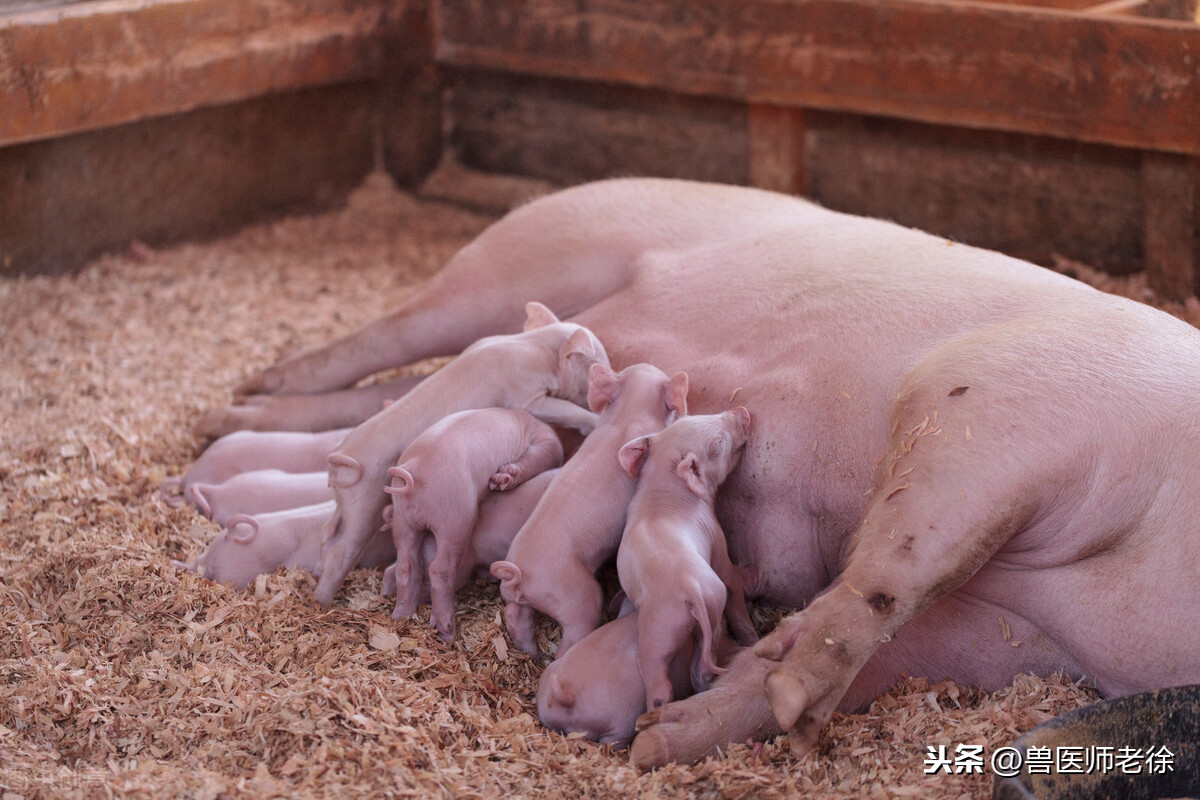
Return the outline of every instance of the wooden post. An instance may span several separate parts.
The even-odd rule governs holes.
[[[1163,299],[1180,300],[1196,294],[1200,286],[1200,157],[1146,151],[1143,155],[1141,174],[1144,209],[1143,247],[1145,266],[1150,287]]]
[[[805,193],[804,143],[805,133],[803,109],[757,104],[750,104],[748,116],[748,140],[749,182],[751,186],[791,194],[801,195]]]

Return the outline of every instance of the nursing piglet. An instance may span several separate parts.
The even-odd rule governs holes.
[[[327,471],[292,473],[277,469],[265,469],[237,474],[218,484],[194,483],[189,490],[197,511],[221,525],[236,514],[253,515],[279,511],[322,503],[333,499],[333,491],[328,485]]]
[[[454,413],[433,424],[404,450],[397,465],[387,470],[392,482],[384,489],[393,496],[392,531],[397,555],[396,570],[397,598],[393,618],[397,619],[415,614],[421,595],[423,569],[422,546],[427,535],[434,543],[434,553],[427,566],[432,608],[431,620],[444,640],[452,641],[455,635],[454,596],[460,564],[470,548],[481,498],[490,491],[506,491],[535,475],[562,464],[563,449],[553,429],[522,409],[488,408]]]
[[[226,435],[213,442],[196,461],[184,476],[171,478],[162,483],[161,495],[165,503],[173,507],[196,502],[190,488],[197,484],[210,485],[219,484],[240,473],[267,469],[276,469],[291,473],[303,473],[327,470],[327,458],[342,442],[351,429],[345,428],[318,433],[237,431]]]
[[[599,625],[603,603],[602,591],[594,572],[616,553],[635,482],[619,465],[617,455],[624,442],[662,430],[676,415],[686,414],[687,374],[680,372],[670,378],[651,364],[635,364],[618,373],[598,363],[590,369],[588,404],[599,416],[597,425],[565,467],[513,541],[506,560],[492,564],[491,573],[501,580],[501,593],[506,603],[505,618],[510,637],[522,651],[536,652],[532,617],[535,609],[551,616],[563,626],[558,652],[560,656]]]
[[[172,561],[175,566],[219,583],[227,583],[240,590],[251,584],[258,575],[271,573],[280,566],[319,574],[321,549],[325,526],[334,509],[334,502],[330,501],[272,513],[232,516],[204,553],[191,563]],[[394,556],[391,538],[384,536],[374,538],[358,559],[358,566],[374,567],[392,560]]]
[[[537,704],[540,721],[547,727],[565,733],[582,732],[590,739],[619,746],[627,745],[634,737],[636,719],[646,711],[646,690],[638,670],[638,613],[627,599],[622,606],[620,617],[596,629],[543,671],[537,691]],[[675,697],[686,697],[693,691],[690,680],[691,643],[671,662],[669,673]]]
[[[638,482],[616,560],[621,586],[639,611],[637,663],[646,688],[646,708],[653,710],[674,699],[669,665],[691,642],[698,629],[700,642],[693,659],[693,682],[703,687],[720,671],[713,656],[714,641],[723,636],[728,594],[728,617],[741,644],[752,644],[757,638],[745,604],[742,574],[730,561],[725,537],[714,511],[715,492],[741,458],[751,426],[747,409],[738,407],[723,414],[683,417],[656,435],[637,438],[621,448],[619,455],[620,466]]]
[[[387,482],[387,471],[417,437],[436,422],[454,412],[495,407],[524,409],[543,421],[588,432],[595,426],[595,414],[583,407],[587,393],[588,367],[593,363],[609,363],[602,344],[584,327],[560,321],[546,306],[533,302],[526,304],[527,320],[523,334],[492,336],[475,342],[457,357],[373,417],[355,428],[329,457],[329,476],[338,506],[331,520],[323,553],[322,575],[314,595],[320,604],[328,606],[362,548],[373,535],[387,498],[379,489]],[[446,318],[441,324],[452,327],[458,321]]]
[[[478,513],[468,548],[459,563],[455,583],[456,590],[466,585],[473,577],[495,581],[488,568],[492,563],[505,557],[515,535],[528,519],[541,497],[560,470],[556,468],[540,473],[515,487],[503,492],[492,491],[485,494],[479,504]],[[422,580],[436,553],[436,544],[431,536],[424,536],[422,544]],[[382,594],[388,596],[396,592],[396,566],[393,562],[384,572]],[[393,506],[386,506],[384,515],[389,530],[394,516]],[[429,591],[427,583],[422,589],[422,602],[429,602]]]

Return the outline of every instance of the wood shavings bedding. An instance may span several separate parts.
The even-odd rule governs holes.
[[[395,623],[380,591],[381,571],[357,570],[329,611],[311,601],[312,576],[279,571],[240,593],[176,571],[170,559],[195,556],[218,529],[186,508],[168,509],[156,495],[162,480],[185,470],[202,446],[189,429],[200,412],[224,402],[236,381],[297,347],[324,342],[380,315],[484,228],[493,218],[399,192],[383,176],[373,175],[340,210],[250,227],[226,239],[154,251],[139,244],[122,256],[101,257],[76,276],[0,280],[0,390],[5,412],[0,422],[0,787],[3,799],[84,797],[544,797],[975,797],[990,793],[991,774],[924,775],[928,746],[983,745],[987,754],[1049,717],[1095,700],[1095,693],[1060,676],[1022,676],[996,693],[918,678],[905,681],[860,714],[836,715],[817,753],[796,762],[784,741],[734,746],[719,759],[642,774],[629,767],[624,753],[542,729],[535,710],[538,661],[506,646],[497,591],[480,583],[459,593],[459,639],[449,648],[436,638],[424,607],[415,621]],[[1143,300],[1141,278],[1111,279],[1065,261],[1061,268]],[[1200,302],[1172,309],[1195,322]]]

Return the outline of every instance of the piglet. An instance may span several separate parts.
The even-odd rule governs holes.
[[[543,671],[537,691],[538,716],[546,727],[565,733],[582,732],[590,739],[619,746],[626,746],[634,737],[636,720],[645,710],[646,691],[638,671],[638,614],[628,599],[622,604],[620,617],[596,629]],[[687,648],[673,659],[669,672],[676,697],[687,697],[691,692],[690,672],[691,644],[689,640]]]
[[[673,699],[670,663],[689,646],[698,628],[700,643],[693,659],[693,681],[703,687],[720,671],[713,656],[714,641],[723,635],[729,593],[728,617],[739,642],[749,645],[758,639],[746,609],[742,572],[730,561],[725,537],[714,511],[715,492],[741,458],[750,429],[750,415],[744,407],[738,407],[723,414],[683,417],[657,434],[632,440],[619,451],[620,466],[638,483],[616,560],[621,586],[639,611],[637,663],[646,688],[646,707],[652,711]]]
[[[321,548],[324,528],[335,507],[331,501],[272,513],[232,516],[204,553],[192,562],[172,561],[175,566],[219,583],[227,583],[240,590],[251,584],[258,575],[270,573],[281,566],[319,574]],[[358,559],[358,566],[373,567],[394,560],[394,551],[390,537],[374,537]]]
[[[183,477],[170,478],[161,485],[161,497],[171,507],[196,502],[190,488],[195,484],[213,485],[220,484],[239,473],[268,469],[276,469],[291,473],[303,473],[327,470],[327,458],[342,442],[351,429],[346,428],[317,433],[237,431],[217,439],[202,454]]]
[[[422,585],[422,542],[428,536],[434,540],[434,554],[427,567],[432,609],[431,620],[444,640],[455,639],[454,596],[459,568],[470,547],[480,501],[487,492],[513,489],[528,478],[562,464],[562,444],[552,428],[522,409],[490,408],[456,412],[433,424],[405,448],[397,464],[387,471],[392,483],[384,489],[392,495],[394,511],[392,529],[396,552],[397,598],[393,618],[412,616],[418,604]]]
[[[338,449],[329,455],[329,478],[338,506],[329,527],[323,553],[322,575],[314,595],[320,604],[327,606],[373,532],[387,499],[380,489],[387,481],[387,472],[413,440],[437,421],[456,411],[497,407],[524,409],[543,421],[588,432],[595,426],[595,414],[580,405],[586,400],[588,367],[593,363],[609,363],[602,345],[590,331],[576,324],[563,322],[541,303],[526,304],[527,320],[523,333],[488,337],[474,343],[457,357],[379,413],[354,429]],[[440,320],[441,325],[454,326],[456,320]]]
[[[489,570],[491,563],[504,558],[515,535],[528,519],[539,500],[560,470],[556,468],[540,473],[508,491],[486,493],[480,503],[469,546],[459,564],[455,585],[456,590],[465,586],[473,577],[495,581]],[[436,553],[436,545],[432,536],[424,536],[422,546],[423,578]],[[394,594],[396,586],[396,566],[393,562],[384,572],[382,593],[386,596]],[[384,512],[385,522],[389,530],[394,516],[394,506],[386,506]],[[422,602],[429,602],[428,584],[422,588]]]
[[[506,560],[492,564],[491,573],[500,579],[507,627],[514,644],[526,652],[536,652],[533,625],[534,609],[550,615],[562,625],[559,656],[599,625],[603,602],[602,591],[594,573],[616,553],[635,482],[621,467],[616,456],[625,441],[662,430],[676,415],[686,414],[687,374],[680,372],[670,378],[651,364],[636,364],[616,373],[600,363],[590,367],[588,405],[599,415],[596,429],[585,439],[513,541]]]
[[[198,512],[223,526],[230,517],[238,514],[255,515],[322,503],[333,499],[333,491],[328,485],[327,471],[295,473],[287,472],[277,469],[265,469],[237,474],[218,484],[194,483],[188,488]]]

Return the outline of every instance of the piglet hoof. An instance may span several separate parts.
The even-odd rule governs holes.
[[[165,480],[160,487],[160,497],[166,505],[173,508],[183,505],[185,498],[183,492],[183,479],[176,477]]]
[[[186,563],[178,560],[172,560],[172,565],[181,571],[190,572],[194,574],[198,574],[198,570],[195,565]]]
[[[515,464],[510,464],[502,468],[492,475],[489,481],[489,489],[493,491],[502,492],[510,489],[517,485],[520,476],[521,468]]]
[[[443,641],[448,644],[453,644],[456,638],[456,630],[453,621],[447,623],[434,621],[434,627]]]

